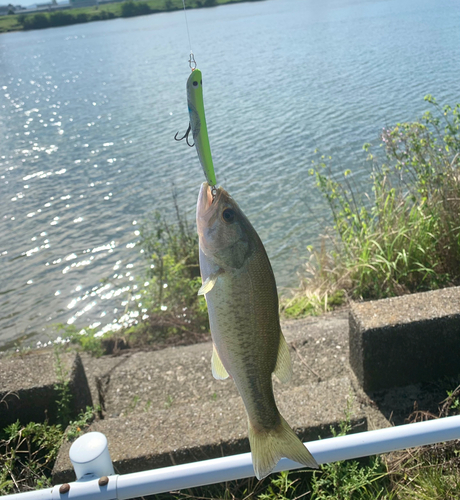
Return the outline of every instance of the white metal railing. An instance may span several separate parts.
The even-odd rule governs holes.
[[[59,485],[47,489],[15,494],[3,498],[10,500],[125,500],[138,497],[245,478],[254,476],[250,453],[122,475],[113,475],[113,469],[107,449],[107,440],[103,434],[94,432],[83,435],[72,445],[70,455],[78,480],[69,484]],[[309,442],[305,444],[319,464],[351,459],[441,442],[460,439],[460,415],[435,420],[399,426]],[[287,459],[281,459],[273,472],[302,468],[305,467]]]

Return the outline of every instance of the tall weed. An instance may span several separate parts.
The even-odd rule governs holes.
[[[398,123],[394,127],[383,130],[381,137],[385,155],[384,161],[379,161],[368,143],[363,148],[368,152],[371,186],[371,193],[360,193],[350,180],[351,171],[347,170],[341,180],[335,179],[325,156],[309,172],[315,176],[317,185],[330,207],[334,223],[335,235],[327,252],[312,249],[312,260],[309,264],[309,278],[304,281],[300,291],[305,295],[306,291],[314,289],[338,291],[342,290],[353,298],[376,299],[456,285],[460,285],[460,105],[441,107],[431,95],[424,99],[434,107],[433,112],[426,112],[418,122]]]
[[[141,227],[139,245],[143,248],[146,261],[146,273],[139,293],[134,297],[140,310],[140,316],[143,320],[126,332],[125,336],[136,335],[141,331],[148,336],[160,340],[172,335],[180,335],[187,334],[189,337],[209,331],[208,315],[204,298],[197,295],[201,285],[198,238],[195,228],[191,227],[186,217],[181,213],[175,194],[173,196],[176,218],[175,223],[171,223],[157,211],[152,219],[146,221]]]

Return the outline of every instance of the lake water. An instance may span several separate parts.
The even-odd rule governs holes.
[[[22,340],[46,342],[54,338],[44,327],[55,322],[105,326],[123,313],[121,288],[131,286],[144,267],[136,244],[139,224],[157,208],[172,214],[172,189],[177,188],[181,207],[193,218],[199,186],[204,179],[195,151],[172,139],[177,131],[184,132],[188,123],[185,88],[189,48],[183,11],[36,31],[0,35],[0,344],[4,349]],[[363,169],[361,147],[364,142],[377,142],[380,129],[397,121],[417,119],[429,106],[422,99],[430,92],[442,103],[457,103],[460,96],[460,10],[458,0],[270,0],[187,12],[193,50],[203,75],[207,120],[217,179],[239,202],[264,241],[280,287],[298,284],[296,272],[328,222],[325,207],[308,172],[315,148],[332,155],[338,173],[350,167],[361,185],[368,178]]]

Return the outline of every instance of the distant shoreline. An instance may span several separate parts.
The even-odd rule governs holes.
[[[182,0],[129,0],[84,7],[58,9],[40,12],[15,14],[0,16],[0,34],[11,32],[51,28],[111,19],[134,17],[159,13],[176,11],[183,9]],[[216,7],[220,5],[247,2],[262,1],[260,0],[189,0],[186,4],[187,9]]]

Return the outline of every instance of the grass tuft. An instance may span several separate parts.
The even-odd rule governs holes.
[[[142,224],[139,244],[142,248],[146,263],[146,274],[140,278],[137,292],[131,295],[126,312],[134,310],[141,320],[123,331],[120,336],[129,346],[191,343],[209,338],[209,324],[205,299],[197,294],[201,284],[199,261],[198,238],[195,228],[189,224],[186,216],[181,213],[175,193],[173,197],[176,219],[173,224],[157,211],[153,217]]]
[[[70,421],[66,430],[61,424],[53,425],[33,422],[23,425],[18,421],[0,430],[0,495],[17,493],[34,489],[41,489],[51,486],[51,473],[60,448],[64,440],[72,440],[79,436],[84,428],[94,419],[96,410],[88,407],[75,421]]]

